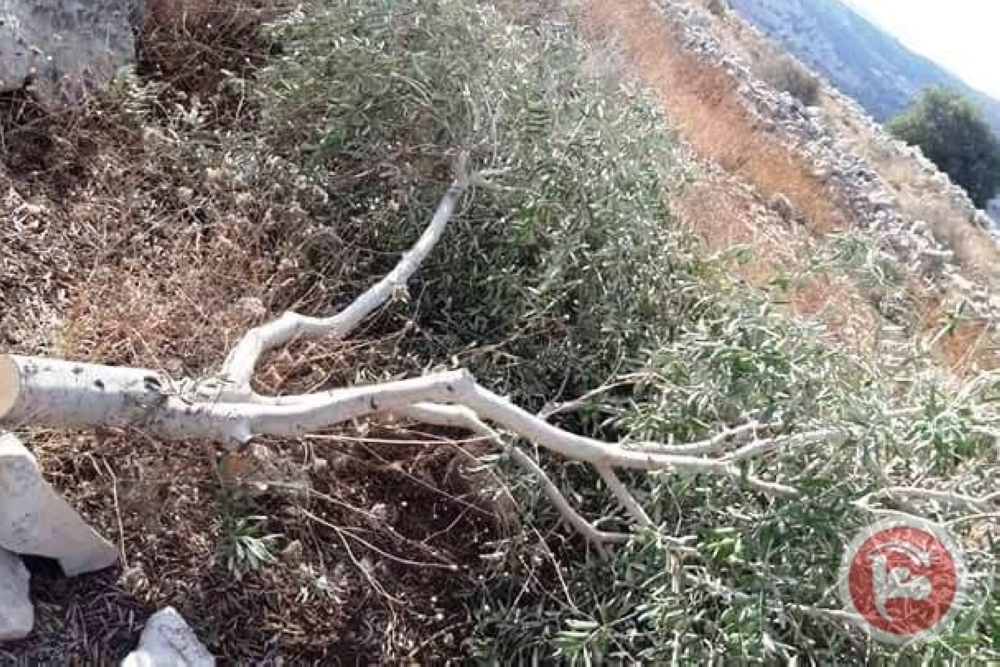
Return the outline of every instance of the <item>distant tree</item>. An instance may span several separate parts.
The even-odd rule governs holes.
[[[725,16],[730,9],[728,0],[708,0],[707,5],[708,8],[711,13],[717,16]]]
[[[983,209],[1000,188],[1000,143],[976,106],[956,91],[943,87],[927,88],[919,100],[889,123],[889,130],[896,137],[912,145],[920,147],[924,154],[957,184],[964,188],[977,206]]]

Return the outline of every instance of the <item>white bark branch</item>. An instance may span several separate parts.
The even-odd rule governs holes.
[[[934,502],[952,506],[962,506],[978,513],[988,513],[995,512],[1000,505],[1000,492],[978,497],[956,492],[910,487],[889,487],[868,495],[856,502],[856,504],[866,509],[870,509],[870,502],[873,498],[878,496],[905,501],[923,501]]]
[[[583,517],[570,505],[569,501],[544,470],[528,455],[515,447],[508,447],[507,450],[517,464],[536,478],[540,484],[542,490],[566,522],[579,532],[584,538],[598,546],[610,543],[626,543],[630,538],[628,534],[601,531]],[[482,437],[498,447],[505,448],[504,444],[498,433],[481,421],[475,413],[464,407],[424,404],[415,404],[396,413],[424,423],[468,430]]]
[[[755,423],[733,428],[703,442],[681,445],[654,443],[608,443],[567,432],[478,385],[467,371],[461,370],[369,386],[357,386],[298,396],[278,397],[255,396],[249,386],[261,354],[301,336],[344,337],[393,296],[412,277],[440,239],[470,181],[462,166],[459,178],[443,197],[427,229],[389,274],[338,314],[321,319],[290,312],[247,333],[226,358],[219,377],[207,381],[175,383],[155,370],[85,364],[44,358],[0,355],[0,425],[28,425],[70,429],[105,427],[135,427],[166,440],[210,440],[243,445],[256,435],[299,437],[376,413],[403,415],[432,424],[461,427],[499,444],[500,440],[488,421],[558,455],[594,466],[632,519],[643,527],[653,522],[616,474],[615,468],[725,477],[768,494],[796,494],[796,489],[743,474],[743,463],[778,449],[838,441],[846,432],[832,430],[759,440]],[[626,541],[628,535],[600,531],[575,511],[560,490],[531,457],[516,448],[511,448],[513,459],[536,478],[545,494],[568,523],[595,544]],[[561,409],[572,409],[581,403],[575,400]],[[610,385],[587,396],[593,396],[617,385]]]
[[[653,525],[652,521],[633,495],[624,485],[610,467],[600,465],[597,469],[602,478],[609,489],[616,497],[625,510],[629,513],[632,518],[639,526],[648,527]]]
[[[378,412],[395,410],[420,401],[448,402],[470,381],[466,373],[458,371],[372,386],[337,389],[312,395],[289,405],[228,402],[219,397],[204,396],[195,391],[187,395],[171,388],[171,383],[152,371],[28,357],[7,356],[0,359],[0,400],[7,409],[0,416],[0,422],[71,429],[133,426],[168,440],[205,439],[234,444],[246,444],[254,435],[300,436]]]
[[[321,336],[340,339],[346,336],[373,312],[393,297],[394,293],[406,284],[437,244],[467,187],[468,179],[463,176],[453,183],[439,204],[431,222],[417,242],[403,257],[394,269],[375,285],[337,314],[326,318],[308,317],[289,311],[278,319],[249,331],[230,353],[222,366],[221,376],[231,384],[236,392],[250,396],[250,384],[257,362],[263,353],[287,343],[300,336]]]
[[[67,429],[115,428],[130,426],[147,429],[152,433],[168,439],[197,439],[246,441],[251,436],[249,421],[235,406],[213,402],[193,402],[182,399],[168,379],[154,370],[96,365],[46,358],[0,355],[0,422],[12,425],[29,425]]]
[[[725,462],[743,462],[782,449],[800,448],[820,444],[840,445],[851,435],[846,430],[834,429],[816,431],[772,438],[753,442],[724,457]]]
[[[224,395],[175,390],[169,381],[152,371],[28,357],[0,357],[0,404],[8,407],[0,416],[0,422],[26,423],[57,428],[80,428],[134,426],[166,439],[206,439],[241,445],[258,435],[301,436],[379,412],[395,412],[413,404],[430,402],[460,405],[530,441],[564,457],[601,467],[618,467],[649,471],[663,470],[685,475],[718,475],[746,481],[752,487],[768,493],[795,494],[795,489],[743,475],[740,467],[731,461],[647,452],[659,446],[654,443],[640,444],[634,449],[581,436],[559,429],[476,384],[466,371],[454,371],[383,384],[345,388],[264,403],[230,402]]]
[[[611,470],[616,467],[644,470],[667,470],[682,474],[703,474],[742,478],[739,467],[725,460],[650,453],[655,444],[640,445],[638,450],[569,433],[552,425],[477,385],[466,371],[456,371],[370,386],[352,387],[261,403],[228,402],[222,398],[177,389],[166,379],[152,370],[103,366],[29,357],[0,356],[0,422],[73,429],[130,426],[169,440],[204,439],[244,445],[255,435],[301,436],[361,417],[385,412],[406,415],[435,424],[463,427],[498,442],[497,434],[480,419],[479,415],[557,454],[594,465],[623,506],[639,525],[650,525],[649,517]],[[598,542],[621,541],[622,535],[600,532],[575,512],[552,482],[530,458],[515,449],[514,459],[538,478],[546,494],[568,522],[589,539]],[[795,489],[747,477],[750,486],[772,493],[793,493]]]
[[[761,424],[755,421],[725,430],[708,439],[693,443],[677,445],[646,445],[643,451],[666,454],[696,456],[719,454],[731,447],[756,438],[759,431],[775,428],[778,424]]]

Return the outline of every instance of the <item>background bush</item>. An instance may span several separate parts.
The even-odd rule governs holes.
[[[707,7],[712,14],[716,16],[723,16],[728,13],[730,8],[728,0],[708,0]]]
[[[773,58],[763,65],[763,79],[780,91],[788,92],[803,103],[809,106],[815,105],[819,100],[820,86],[818,78],[806,68],[788,56],[783,56]]]
[[[965,189],[977,207],[984,208],[1000,189],[1000,143],[976,106],[958,92],[942,87],[926,89],[919,100],[889,123],[888,128],[897,138],[917,147],[956,183]]]

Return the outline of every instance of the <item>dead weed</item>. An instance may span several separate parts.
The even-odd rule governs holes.
[[[728,273],[755,287],[768,291],[776,303],[783,304],[790,314],[807,319],[814,319],[826,326],[832,338],[867,354],[875,353],[873,336],[879,317],[871,303],[850,278],[833,274],[823,267],[809,266],[808,258],[816,253],[816,241],[808,231],[797,225],[785,223],[759,203],[752,193],[742,188],[738,180],[730,176],[709,173],[683,188],[673,204],[680,220],[702,243],[707,255],[720,258]]]

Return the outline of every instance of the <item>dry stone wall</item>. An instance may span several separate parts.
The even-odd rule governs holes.
[[[987,288],[963,277],[954,261],[954,254],[935,239],[929,224],[925,220],[908,219],[898,208],[894,197],[872,165],[854,152],[836,132],[827,127],[819,109],[806,106],[787,92],[780,92],[759,78],[745,61],[730,51],[713,32],[702,10],[689,0],[658,0],[658,4],[681,30],[684,48],[704,62],[721,68],[730,79],[743,104],[760,126],[810,161],[814,167],[813,173],[837,193],[855,219],[878,239],[880,248],[894,261],[903,263],[944,289],[961,291],[979,315],[990,318],[1000,314],[1000,295],[992,296]],[[892,152],[900,157],[915,160],[923,177],[919,186],[950,202],[965,222],[987,230],[1000,240],[1000,230],[985,212],[976,209],[969,197],[917,149],[894,139],[854,101],[843,96],[824,81],[824,94],[837,97],[877,140],[879,150]],[[747,25],[745,30],[756,31],[755,27]]]

